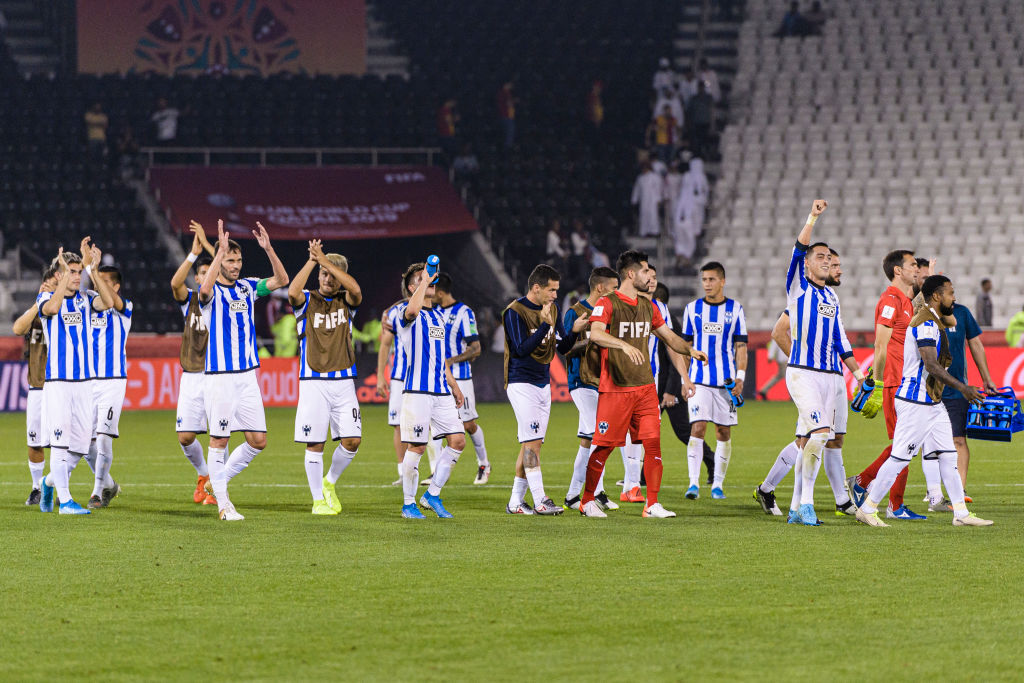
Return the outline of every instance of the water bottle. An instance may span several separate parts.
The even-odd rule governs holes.
[[[744,403],[744,399],[742,395],[736,396],[731,393],[735,387],[735,383],[732,378],[727,379],[724,387],[729,393],[730,398],[733,404],[737,408],[741,407]]]
[[[425,270],[428,276],[432,278],[436,275],[439,269],[439,257],[436,255],[430,255],[427,257]]]

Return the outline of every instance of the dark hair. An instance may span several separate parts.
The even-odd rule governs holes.
[[[407,298],[409,295],[408,289],[411,281],[415,274],[425,269],[425,262],[418,262],[410,265],[404,273],[402,280],[402,292],[403,298]]]
[[[208,266],[212,264],[212,257],[208,254],[204,253],[198,256],[193,266],[193,267],[197,273],[198,269],[202,266]]]
[[[601,281],[610,279],[619,280],[619,276],[614,270],[609,267],[599,267],[592,270],[588,283],[590,289],[593,290]]]
[[[538,264],[530,274],[528,279],[527,288],[531,290],[534,285],[545,287],[550,281],[560,281],[561,277],[559,271],[550,265],[544,264]]]
[[[909,250],[895,250],[888,253],[884,258],[882,262],[882,266],[883,272],[888,280],[892,281],[895,276],[895,267],[901,267],[906,256],[914,257],[914,252]]]
[[[668,288],[663,284],[659,282],[653,294],[653,298],[659,300],[663,303],[667,305],[669,302],[670,294]]]
[[[928,301],[934,293],[943,287],[947,283],[952,282],[949,278],[943,275],[931,275],[926,278],[921,288],[921,293],[925,300]]]
[[[840,256],[838,252],[833,248],[829,247],[829,250],[832,256],[838,257]]]
[[[228,251],[229,253],[238,251],[237,252],[241,253],[241,249],[239,244],[235,241],[229,238],[227,239]],[[215,251],[219,248],[219,239],[214,245]]]
[[[655,265],[653,263],[649,262],[648,261],[648,266],[650,270],[655,272],[656,273],[657,273],[657,269]]]
[[[927,268],[930,264],[928,259],[921,257],[917,257],[916,262],[919,268]]]
[[[434,283],[436,290],[445,292],[449,294],[453,293],[453,284],[451,276],[444,272],[439,272]]]
[[[991,284],[991,280],[989,278],[985,278],[981,280],[981,286],[983,286],[987,283]]]
[[[118,268],[112,265],[105,265],[98,268],[98,273],[109,274],[115,283],[119,285],[123,284],[122,276]]]
[[[649,258],[647,254],[638,250],[627,250],[618,257],[616,264],[616,269],[622,279],[627,270],[635,266],[639,266],[643,262],[647,262]]]
[[[43,267],[42,272],[42,280],[44,281],[55,277],[59,269],[57,264],[51,262]]]
[[[716,271],[723,280],[726,276],[724,266],[720,263],[716,261],[711,261],[706,263],[700,268],[700,272],[711,271]]]
[[[829,246],[826,242],[819,241],[814,243],[809,246],[806,253],[808,257],[817,247],[824,247],[827,249],[831,250]]]

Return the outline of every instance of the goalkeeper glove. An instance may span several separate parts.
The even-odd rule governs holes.
[[[861,412],[874,391],[875,387],[873,379],[870,376],[865,378],[858,390],[852,402],[851,407],[854,412]]]
[[[868,419],[872,419],[877,416],[883,402],[883,391],[874,391],[863,407],[861,414]]]

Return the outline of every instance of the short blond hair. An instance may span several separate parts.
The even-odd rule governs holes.
[[[342,271],[347,273],[348,265],[348,261],[346,257],[337,253],[329,253],[324,255],[331,263],[342,270]]]

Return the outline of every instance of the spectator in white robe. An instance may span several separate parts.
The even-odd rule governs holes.
[[[662,88],[673,88],[678,75],[671,67],[669,59],[662,57],[659,61],[659,70],[655,72],[652,81],[652,89],[656,92],[661,92]]]
[[[677,266],[687,265],[693,257],[696,247],[697,238],[702,233],[709,190],[708,182],[703,169],[703,161],[699,158],[695,158],[690,161],[689,169],[683,176],[679,196],[676,205],[675,222],[673,234],[675,246]]]
[[[645,162],[635,182],[631,198],[631,203],[639,208],[639,236],[656,236],[660,234],[660,221],[659,210],[663,196],[663,178],[653,170],[650,162]]]
[[[674,227],[674,218],[676,214],[676,207],[681,190],[683,176],[680,170],[678,161],[674,161],[663,174],[664,184],[663,198],[665,210],[666,232],[672,234]]]

